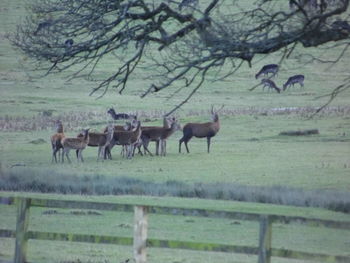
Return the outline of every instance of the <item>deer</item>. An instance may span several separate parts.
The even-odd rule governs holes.
[[[89,142],[89,129],[85,129],[82,131],[83,137],[73,138],[68,138],[66,137],[62,139],[63,152],[62,157],[62,164],[64,161],[64,156],[65,154],[67,159],[71,164],[71,161],[69,157],[69,152],[71,149],[78,150],[77,157],[78,161],[84,162],[82,154],[82,151],[85,149]]]
[[[137,122],[136,129],[131,131],[117,131],[113,133],[113,138],[117,144],[121,145],[126,147],[127,151],[126,157],[131,160],[133,151],[135,145],[141,136],[141,122],[139,121],[135,121]]]
[[[180,125],[174,117],[171,122],[170,127],[167,127],[167,124],[162,127],[157,127],[149,128],[145,130],[142,131],[142,137],[141,135],[143,145],[146,150],[150,141],[155,141],[157,146],[156,147],[156,155],[161,155],[165,156],[166,154],[166,140],[176,131],[181,129]],[[160,154],[159,151],[159,145],[160,147]]]
[[[124,113],[119,113],[117,114],[113,108],[111,108],[106,112],[111,115],[111,117],[115,120],[128,119],[132,119],[136,120],[138,116]]]
[[[141,146],[143,146],[144,150],[144,154],[146,154],[146,150],[150,141],[152,141],[156,142],[156,155],[159,155],[160,142],[160,138],[154,139],[150,139],[150,133],[152,133],[152,130],[157,129],[163,128],[165,129],[170,128],[172,121],[174,121],[176,119],[174,118],[170,120],[166,117],[163,117],[163,125],[162,127],[158,126],[143,126],[141,127],[142,131],[141,140],[141,145],[138,145],[139,153],[141,152]],[[148,150],[148,152],[152,157],[152,155]]]
[[[114,132],[123,131],[129,131],[137,127],[133,127],[132,123],[127,121],[125,125],[116,125],[113,127],[114,131]],[[108,155],[108,160],[109,159],[112,159],[111,152],[112,149],[117,142],[113,139],[113,135],[112,138],[108,145],[105,148],[104,159],[106,159]],[[102,131],[105,133],[109,132],[108,131],[108,127],[110,126],[108,126]],[[122,152],[123,154],[124,152],[124,146]]]
[[[269,73],[272,73],[272,76],[270,78],[275,76],[278,73],[279,67],[277,64],[270,64],[263,66],[259,72],[255,75],[255,78],[258,79],[261,75],[268,76]]]
[[[266,87],[270,88],[268,89],[273,89],[277,91],[279,94],[281,91],[281,89],[277,87],[277,85],[272,80],[268,79],[262,79],[261,84],[263,84],[263,90]]]
[[[98,147],[98,152],[97,161],[101,158],[105,159],[108,154],[106,151],[113,137],[114,127],[110,125],[110,126],[107,127],[107,131],[102,133],[90,132],[89,133],[89,139],[88,146],[93,147]],[[77,137],[83,137],[83,133],[79,133]],[[79,150],[76,150],[76,154],[78,158],[78,154]]]
[[[210,150],[210,146],[211,138],[215,136],[219,132],[220,128],[220,124],[219,117],[218,113],[221,111],[224,106],[224,104],[218,111],[214,112],[214,107],[212,106],[211,108],[212,122],[202,123],[187,123],[183,128],[183,136],[179,141],[179,153],[181,153],[181,146],[184,141],[185,145],[186,148],[188,154],[189,153],[188,144],[188,143],[193,136],[199,138],[207,138],[207,151],[209,154]]]
[[[190,6],[194,7],[198,5],[198,0],[182,0],[178,7],[181,12],[182,8],[187,7],[192,7]]]
[[[58,151],[59,157],[60,160],[60,150],[63,149],[62,143],[61,142],[62,140],[65,136],[63,129],[63,125],[61,121],[57,120],[59,121],[56,121],[56,133],[51,136],[50,138],[52,149],[52,163],[55,161],[57,164],[57,157],[56,155]]]
[[[289,77],[287,81],[283,86],[283,91],[284,91],[289,87],[292,85],[294,88],[294,84],[299,83],[301,88],[304,87],[304,82],[305,76],[300,74],[301,75],[296,75]]]

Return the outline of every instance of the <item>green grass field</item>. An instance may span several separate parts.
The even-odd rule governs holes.
[[[140,99],[140,95],[147,86],[147,70],[132,78],[124,94],[120,95],[112,89],[101,99],[87,95],[99,83],[82,80],[68,80],[64,74],[38,78],[43,72],[32,72],[33,62],[11,46],[5,35],[14,31],[17,25],[26,15],[23,0],[5,0],[0,3],[0,132],[0,172],[15,170],[25,173],[29,171],[43,171],[82,176],[89,175],[102,175],[110,177],[128,177],[154,182],[180,181],[188,184],[199,183],[229,183],[253,186],[283,186],[299,188],[306,190],[331,190],[350,193],[350,89],[336,98],[329,107],[311,119],[312,113],[327,101],[329,97],[315,98],[329,93],[349,75],[350,51],[346,51],[341,60],[332,66],[314,61],[306,64],[308,57],[293,57],[283,62],[275,83],[281,86],[290,75],[303,73],[306,77],[304,90],[296,87],[280,94],[264,91],[259,87],[252,91],[247,90],[257,84],[254,75],[265,64],[278,62],[279,54],[255,58],[252,69],[245,65],[234,75],[221,82],[206,82],[196,95],[175,114],[182,124],[209,121],[210,105],[225,106],[220,116],[221,130],[212,140],[211,153],[206,154],[206,140],[193,138],[189,144],[190,154],[178,154],[178,141],[183,134],[179,130],[169,139],[166,157],[135,156],[131,161],[121,158],[118,146],[113,149],[113,161],[97,162],[97,148],[88,148],[83,152],[85,164],[78,163],[71,152],[72,164],[51,164],[51,146],[48,139],[54,132],[54,120],[62,119],[66,135],[74,137],[84,126],[100,131],[112,120],[105,112],[112,106],[123,112],[138,113],[144,125],[162,125],[161,116],[183,100],[190,90],[167,99],[179,87],[175,86],[169,90]],[[241,241],[245,244],[256,243],[257,225],[253,226],[241,222],[240,229],[225,220],[219,224],[196,218],[194,222],[183,222],[184,218],[171,219],[160,216],[154,221],[157,227],[151,228],[151,234],[158,237],[173,235],[179,239],[221,241],[228,243]],[[76,262],[78,258],[85,262],[119,262],[131,256],[132,248],[78,244],[73,246],[58,242],[33,241],[30,246],[30,255],[35,261]],[[53,216],[42,216],[42,210],[34,210],[34,228],[53,227],[58,231],[73,231],[85,233],[86,229],[97,232],[115,233],[129,235],[132,231],[129,226],[132,215],[111,215],[107,213],[84,220],[66,211]],[[330,254],[346,254],[350,243],[349,236],[333,230],[329,232],[319,232],[311,228],[297,229],[280,227],[276,241],[281,248],[289,240],[293,249],[307,248],[311,251],[323,252],[326,246]],[[204,253],[151,249],[149,253],[150,262],[256,262],[254,258],[238,254],[236,259],[223,253]],[[296,52],[307,52],[327,60],[336,58],[341,49],[322,47],[304,50],[299,47]],[[13,228],[15,223],[15,212],[13,207],[5,208],[0,206],[1,228]],[[278,135],[281,131],[319,129],[320,135],[294,137]],[[9,258],[13,250],[14,240],[0,239],[0,257]],[[113,60],[107,59],[98,69],[101,77],[110,75],[116,67]],[[168,197],[164,202],[185,204],[191,201]],[[262,209],[286,212],[283,207],[266,206]],[[331,218],[349,218],[348,214],[330,213]],[[63,248],[66,255],[63,259],[59,257]],[[178,232],[185,228],[187,237]],[[126,196],[121,198],[131,201],[134,197]],[[255,211],[261,210],[261,206],[251,207]],[[61,217],[68,218],[67,223],[61,222]],[[209,201],[214,205],[224,201]],[[292,260],[282,260],[276,262],[296,262]],[[80,227],[76,226],[82,221],[87,222]],[[154,152],[154,144],[149,149]],[[171,233],[166,232],[171,227]]]

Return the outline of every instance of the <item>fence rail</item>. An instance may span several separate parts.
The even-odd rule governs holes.
[[[252,254],[258,256],[258,263],[270,263],[272,256],[295,259],[315,260],[329,262],[350,262],[350,257],[344,256],[339,256],[282,249],[275,249],[271,247],[272,239],[272,229],[273,223],[285,223],[283,224],[295,223],[318,227],[326,227],[340,229],[350,230],[350,221],[341,221],[325,220],[313,218],[286,216],[267,214],[244,213],[235,211],[226,211],[186,208],[176,207],[154,206],[139,204],[132,204],[97,202],[43,199],[39,198],[28,198],[0,197],[0,204],[17,204],[17,217],[16,230],[0,229],[0,237],[9,237],[16,238],[14,263],[21,263],[26,262],[27,246],[28,239],[51,240],[112,244],[133,246],[134,254],[134,258],[137,263],[144,263],[147,261],[146,256],[146,247],[186,249],[201,251],[218,251],[222,252]],[[258,247],[243,246],[233,245],[183,241],[151,239],[147,238],[148,220],[148,214],[158,214],[207,217],[218,218],[225,218],[243,220],[251,220],[260,222],[259,243]],[[127,237],[63,233],[42,232],[38,231],[28,231],[29,217],[30,207],[62,208],[79,209],[89,209],[113,211],[134,212],[134,237]]]

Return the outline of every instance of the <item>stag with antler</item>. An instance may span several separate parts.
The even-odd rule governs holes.
[[[220,129],[220,124],[219,117],[218,113],[221,111],[224,106],[224,104],[219,110],[215,112],[213,106],[211,107],[212,121],[213,122],[201,123],[188,123],[184,126],[183,131],[183,136],[179,141],[179,153],[181,153],[181,145],[184,141],[187,152],[189,154],[188,143],[193,136],[199,138],[207,138],[207,148],[208,154],[210,151],[210,146],[211,138],[215,136],[218,132]]]

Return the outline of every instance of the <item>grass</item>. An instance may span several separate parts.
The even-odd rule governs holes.
[[[256,246],[258,242],[258,222],[224,219],[216,219],[186,216],[151,215],[149,217],[149,237],[153,238],[189,241]],[[274,213],[282,215],[313,217],[325,219],[350,221],[346,214],[332,212],[327,210],[262,204],[195,199],[125,196],[101,196],[57,195],[2,192],[0,196],[24,196],[36,198],[44,198],[116,202],[135,204],[140,203],[156,205],[192,207],[207,209],[248,212],[253,213]],[[38,231],[68,232],[70,233],[132,236],[132,213],[102,211],[38,208],[31,208],[29,230]],[[350,241],[348,231],[322,228],[308,227],[296,224],[285,225],[279,224],[274,224],[273,233],[273,248],[285,248],[302,251],[340,255],[348,255],[347,248]],[[119,246],[99,245],[92,246],[87,244],[72,243],[68,246],[62,242],[31,241],[29,245],[30,259],[36,262],[45,262],[50,257],[56,262],[65,259],[79,259],[85,262],[102,262],[106,259],[110,262],[123,262],[119,259],[130,257],[131,248],[127,247],[123,248]],[[208,258],[217,259],[209,262],[256,262],[255,256],[236,255],[220,253],[194,253],[189,251],[150,249],[149,254],[150,262],[162,262],[164,257],[172,259],[168,262],[207,262]],[[1,206],[0,221],[0,228],[15,229],[15,206]],[[13,241],[0,242],[0,248],[8,248],[4,254],[8,257],[13,249]],[[293,262],[293,260],[286,261],[278,258],[278,262]],[[37,247],[43,248],[42,252],[37,252]],[[51,247],[51,253],[45,252]],[[93,257],[91,249],[96,253]]]
[[[15,31],[15,26],[25,15],[23,1],[3,0],[0,5],[0,113],[0,171],[14,173],[23,177],[36,174],[44,180],[46,174],[63,178],[71,175],[80,179],[103,174],[99,183],[104,184],[124,178],[135,180],[145,185],[164,185],[168,182],[176,182],[185,187],[197,185],[214,186],[241,186],[246,189],[296,189],[304,193],[319,193],[311,197],[315,201],[323,193],[344,193],[348,196],[350,188],[350,123],[349,90],[337,97],[330,106],[313,118],[309,118],[315,110],[329,99],[316,97],[329,93],[347,77],[350,60],[350,50],[346,51],[339,63],[333,66],[315,62],[304,64],[309,57],[296,55],[306,51],[297,46],[295,55],[284,62],[276,79],[277,86],[281,86],[289,76],[302,73],[306,76],[304,89],[294,88],[280,94],[262,91],[260,87],[251,92],[247,90],[257,84],[254,75],[264,64],[275,63],[279,60],[278,54],[267,57],[255,57],[252,69],[245,65],[234,75],[223,81],[215,82],[207,81],[192,100],[175,114],[183,125],[188,122],[205,122],[209,120],[210,104],[220,107],[224,103],[225,107],[220,117],[222,129],[212,141],[211,154],[206,154],[206,140],[192,139],[189,145],[191,154],[178,154],[178,140],[183,135],[179,131],[169,139],[166,157],[137,156],[131,160],[124,160],[119,154],[120,148],[113,149],[113,161],[97,162],[97,148],[87,148],[83,153],[86,163],[51,164],[51,149],[49,138],[54,131],[54,120],[62,119],[67,136],[75,136],[81,128],[88,127],[100,131],[112,120],[105,112],[111,105],[120,111],[138,113],[142,122],[148,125],[162,125],[161,116],[184,99],[189,90],[167,99],[179,86],[170,87],[169,92],[161,92],[142,99],[138,97],[149,81],[145,70],[132,78],[125,93],[120,95],[112,89],[101,99],[87,95],[98,83],[84,80],[68,80],[64,74],[39,78],[32,78],[41,74],[32,72],[32,61],[11,47],[4,35]],[[257,227],[244,222],[219,221],[211,222],[206,219],[170,218],[161,216],[151,220],[150,235],[156,237],[172,236],[179,239],[200,240],[208,238],[216,242],[247,244],[256,243]],[[44,210],[34,209],[31,227],[38,229],[46,228],[64,232],[69,231],[85,232],[87,228],[94,233],[113,233],[129,235],[132,218],[126,214],[76,215],[64,210],[52,215],[43,214]],[[61,262],[121,262],[129,258],[132,252],[130,248],[58,242],[30,241],[30,258],[38,262],[56,261]],[[349,219],[349,214],[335,213],[321,209],[310,209],[229,201],[171,198],[137,197],[129,196],[73,196],[79,199],[121,200],[131,203],[140,198],[152,204],[159,203],[183,206],[208,206],[214,208],[239,207],[244,211],[250,211],[312,216],[333,219]],[[287,246],[296,249],[342,254],[346,254],[349,243],[348,235],[336,231],[332,232],[311,228],[298,228],[278,226],[274,234],[274,246]],[[149,262],[257,262],[255,257],[217,253],[200,253],[188,251],[149,249]],[[327,60],[336,57],[341,51],[337,48],[318,47],[306,50],[311,54]],[[14,208],[0,207],[0,227],[14,228]],[[279,135],[281,131],[319,129],[320,135],[294,137]],[[13,250],[13,240],[0,239],[0,257],[10,258]],[[111,74],[115,68],[115,61],[107,59],[99,69],[100,76]],[[289,198],[282,190],[283,198],[297,199],[298,193],[293,192]],[[62,195],[48,195],[60,199],[74,197]],[[296,261],[278,259],[278,261],[291,263]],[[62,260],[61,250],[66,252]]]

